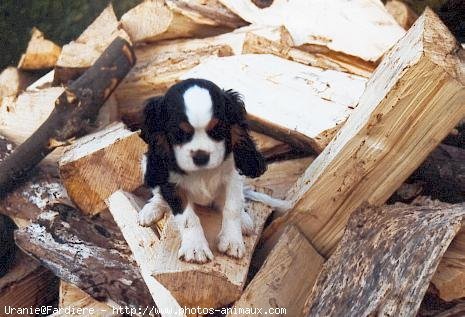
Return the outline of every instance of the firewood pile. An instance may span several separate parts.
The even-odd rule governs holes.
[[[186,0],[145,0],[118,19],[110,4],[76,40],[60,48],[36,28],[18,66],[5,69],[0,76],[0,212],[9,218],[0,216],[0,307],[30,308],[51,305],[56,307],[93,310],[99,316],[147,315],[156,316],[234,315],[329,316],[465,316],[465,90],[465,50],[443,21],[429,8],[419,17],[401,1],[390,1],[386,6],[379,0],[332,1]],[[268,170],[262,177],[246,180],[250,186],[291,203],[292,208],[283,213],[249,200],[247,207],[255,222],[255,234],[245,238],[246,257],[235,260],[216,251],[214,260],[206,264],[185,263],[177,258],[179,235],[166,218],[150,228],[139,226],[136,215],[150,195],[144,184],[139,162],[148,148],[140,134],[144,100],[163,93],[173,84],[186,78],[205,78],[243,95],[254,139],[268,162]],[[212,246],[222,217],[207,208],[198,209],[208,240]],[[58,316],[73,315],[70,309],[43,313]]]

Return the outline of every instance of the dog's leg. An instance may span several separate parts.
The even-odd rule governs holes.
[[[210,249],[198,216],[196,214],[191,205],[189,203],[183,213],[175,216],[175,222],[177,223],[181,236],[181,246],[178,252],[178,257],[183,260],[188,262],[205,263],[213,259],[213,254]]]
[[[162,219],[165,213],[169,212],[169,207],[166,202],[161,195],[159,187],[152,190],[153,196],[149,201],[138,213],[138,221],[141,226],[149,226],[158,221]]]
[[[241,176],[235,171],[231,174],[231,178],[225,186],[224,193],[224,200],[222,226],[218,239],[219,239],[218,248],[220,251],[236,258],[242,258],[245,253],[245,247],[242,235],[242,233],[253,233],[253,222],[251,218],[244,210],[243,181]]]

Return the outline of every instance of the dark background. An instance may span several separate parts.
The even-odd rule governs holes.
[[[30,37],[30,30],[35,26],[44,33],[46,38],[51,40],[60,45],[64,45],[77,37],[99,14],[106,6],[110,2],[107,0],[0,0],[0,43],[1,47],[0,62],[0,70],[10,65],[15,66],[18,62],[21,55],[25,50]],[[430,6],[434,9],[438,9],[445,0],[402,0],[408,3],[420,14],[426,5]],[[118,17],[141,1],[142,0],[113,0],[112,3]]]

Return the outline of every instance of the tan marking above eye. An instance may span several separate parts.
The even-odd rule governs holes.
[[[220,121],[218,118],[214,118],[210,120],[206,128],[207,131],[209,131],[213,129]]]
[[[194,128],[187,122],[182,122],[179,124],[179,128],[185,132],[188,133],[192,133],[194,132]]]

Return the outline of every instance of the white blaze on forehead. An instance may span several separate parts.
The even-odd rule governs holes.
[[[208,90],[197,86],[193,86],[185,91],[183,96],[186,109],[186,114],[191,125],[195,128],[201,128],[207,126],[212,117],[212,100],[210,94]]]

